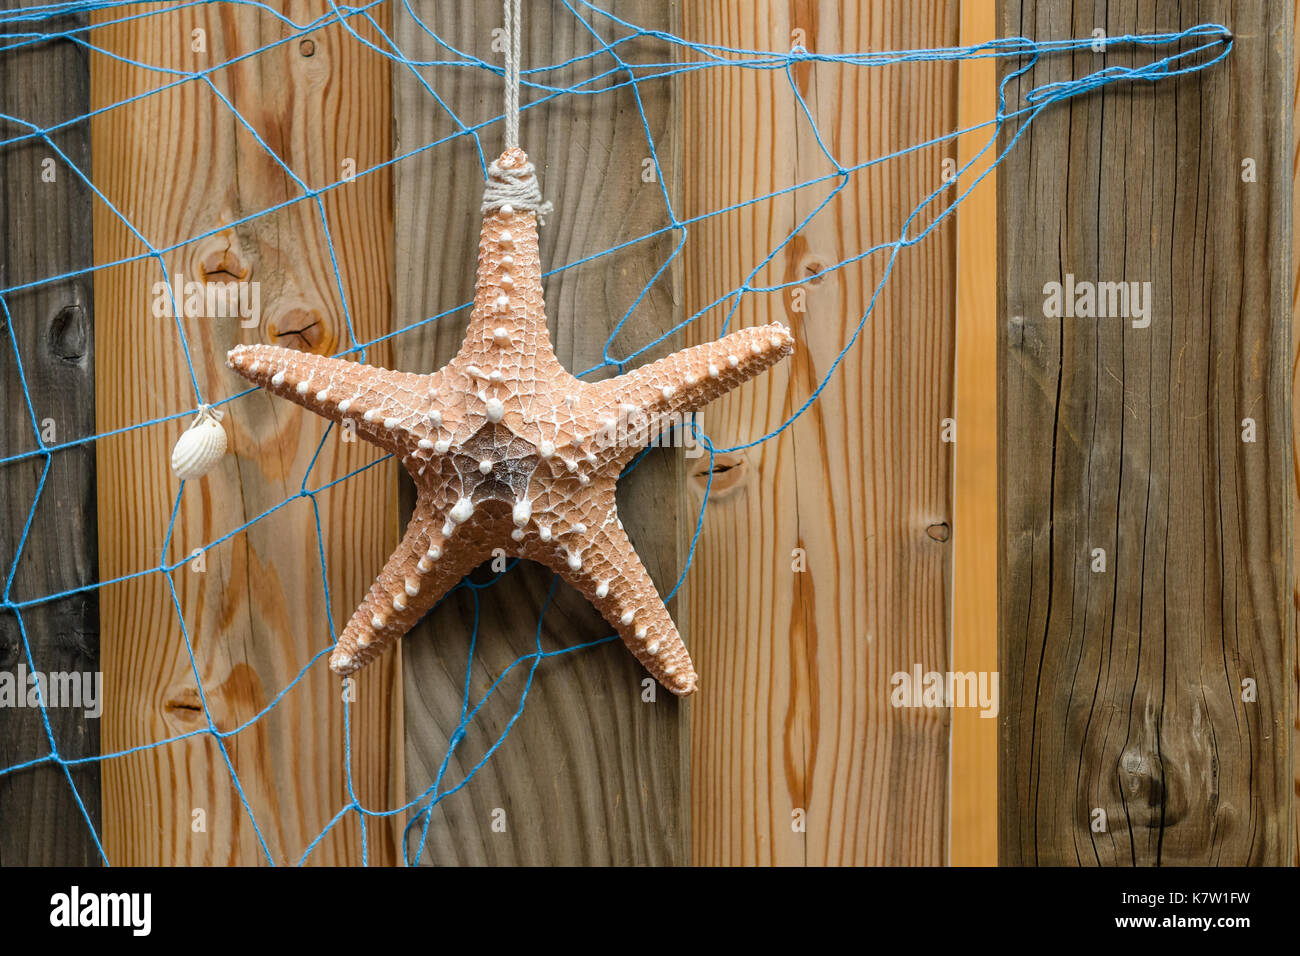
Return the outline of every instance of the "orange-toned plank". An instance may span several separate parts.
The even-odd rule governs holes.
[[[957,338],[955,379],[957,435],[953,497],[954,518],[953,671],[991,673],[997,670],[996,288],[996,172],[992,172],[963,202],[957,214]],[[962,866],[997,865],[997,712],[971,708],[954,708],[952,732],[950,864]],[[959,82],[959,124],[964,129],[993,119],[996,112],[996,60],[972,59],[961,62]],[[960,44],[967,47],[995,38],[995,0],[967,0],[960,5]],[[991,127],[958,138],[958,164],[964,167],[991,138]],[[996,145],[982,156],[968,175],[974,178],[994,160]]]
[[[205,399],[225,398],[245,384],[224,367],[225,352],[235,342],[272,341],[330,353],[347,345],[343,309],[318,208],[306,201],[237,227],[222,226],[298,195],[290,179],[207,86],[191,81],[100,115],[92,124],[94,178],[109,199],[154,245],[169,245],[217,227],[222,231],[165,255],[168,270],[189,280],[258,282],[261,322],[247,329],[231,318],[185,318],[182,323]],[[173,575],[207,704],[222,731],[252,719],[330,640],[323,583],[327,579],[335,628],[342,625],[397,539],[394,467],[388,463],[341,484],[318,497],[327,574],[322,579],[312,503],[303,497],[207,552],[203,572],[184,567]],[[338,180],[348,158],[362,171],[390,157],[389,65],[335,24],[212,74],[213,82],[293,171],[313,188]],[[104,836],[110,861],[128,864],[265,863],[265,858],[213,737],[201,735],[104,764]],[[271,713],[227,742],[231,758],[275,863],[295,861],[346,800],[341,691],[322,660]],[[103,664],[107,692],[102,744],[109,753],[207,726],[166,578],[153,574],[103,589]],[[298,492],[325,427],[319,418],[257,392],[226,407],[230,452],[213,473],[187,485],[166,559],[176,560]],[[103,432],[194,407],[195,400],[175,323],[150,312],[160,264],[148,259],[102,270],[95,279],[96,425]],[[178,486],[168,467],[169,451],[184,421],[127,432],[97,444],[101,577],[108,579],[157,565]],[[95,32],[96,44],[123,57],[184,71],[207,67],[284,37],[290,28],[252,7],[217,4],[132,21]],[[389,177],[376,173],[326,194],[325,209],[354,329],[362,341],[389,330],[392,241]],[[353,717],[353,774],[360,799],[370,807],[391,807],[401,799],[401,699],[396,657],[388,657],[360,677]],[[92,55],[93,103],[98,108],[155,88],[170,78],[108,56]],[[344,443],[336,429],[327,440],[308,482],[313,488],[376,458],[365,443]],[[99,264],[142,252],[141,244],[102,203],[95,208],[94,253]],[[329,834],[311,859],[319,864],[360,862],[360,830],[352,819]],[[368,828],[371,862],[395,860],[394,831],[389,823]],[[285,3],[283,12],[303,23],[330,9],[325,0]],[[385,350],[373,349],[368,360],[384,363]]]

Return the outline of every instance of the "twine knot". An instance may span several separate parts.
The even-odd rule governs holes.
[[[481,209],[483,215],[498,211],[503,204],[517,209],[535,212],[539,225],[545,225],[545,217],[552,212],[552,203],[543,200],[534,166],[523,151],[517,147],[508,150],[490,164],[488,181],[484,193]]]

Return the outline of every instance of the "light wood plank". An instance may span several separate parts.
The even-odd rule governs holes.
[[[511,736],[466,788],[435,808],[424,862],[472,864],[673,864],[687,862],[686,708],[659,687],[653,703],[642,700],[645,673],[618,642],[542,663]],[[658,229],[668,222],[660,185],[641,179],[649,148],[631,89],[591,96],[567,94],[523,114],[521,142],[539,168],[542,188],[556,210],[541,231],[542,268],[556,268]],[[398,259],[397,324],[408,325],[471,300],[484,172],[468,136],[401,161],[396,168]],[[464,589],[450,596],[403,641],[409,795],[414,799],[432,784],[460,716],[474,616],[473,595]],[[673,249],[667,234],[547,279],[545,294],[557,356],[574,373],[597,364],[613,328]],[[673,588],[684,562],[683,543],[690,521],[683,494],[681,451],[657,450],[619,484],[619,514],[662,594]],[[534,647],[535,630],[554,575],[526,562],[481,594],[470,699],[477,702],[496,676]],[[590,33],[559,0],[532,0],[524,10],[523,68],[550,65],[600,48]],[[432,29],[455,47],[496,64],[491,32],[501,25],[502,4],[492,0],[422,8]],[[473,126],[501,113],[502,84],[498,75],[460,68],[432,68],[424,75],[462,122]],[[459,782],[503,731],[517,708],[527,668],[518,668],[476,718],[451,759],[443,790]],[[408,72],[395,74],[398,153],[404,153],[457,132],[457,126]],[[545,616],[541,645],[550,651],[605,637],[610,630],[581,596],[560,583]],[[436,369],[457,351],[468,317],[466,310],[393,339],[397,368]],[[672,271],[658,279],[617,340],[613,353],[624,356],[680,321],[679,282]],[[660,80],[642,84],[640,93],[671,195],[677,200],[678,141],[673,82]],[[404,54],[415,59],[447,59],[448,53],[399,11],[393,34]],[[618,16],[648,28],[672,29],[675,7],[657,0],[618,3]],[[606,54],[538,77],[551,86],[567,87],[614,64]],[[671,55],[666,44],[644,38],[617,48],[631,62],[661,61]],[[503,148],[499,123],[482,131],[483,154],[490,160]],[[625,34],[598,16],[583,14],[605,40]],[[669,607],[689,645],[686,604],[679,596]],[[683,345],[680,334],[637,364]],[[492,829],[496,809],[504,810],[505,832]],[[482,567],[471,579],[488,580],[492,569]],[[525,90],[525,104],[541,95]]]
[[[890,676],[920,663],[925,670],[947,670],[951,579],[951,446],[940,442],[941,420],[952,415],[955,234],[951,221],[901,257],[869,323],[820,398],[791,429],[760,446],[720,459],[691,579],[695,649],[704,681],[692,714],[693,860],[701,864],[938,864],[945,857],[949,728],[947,711],[890,707]],[[782,72],[711,68],[685,80],[686,214],[700,215],[831,172]],[[853,333],[885,264],[880,254],[784,293],[746,295],[732,326],[784,320],[799,340],[795,358],[708,409],[703,422],[718,448],[749,441],[776,427],[807,398]],[[956,3],[865,3],[708,0],[684,8],[687,38],[745,48],[788,50],[796,38],[818,53],[955,45],[958,28]],[[828,145],[847,166],[957,128],[956,66],[930,63],[866,70],[803,61],[792,75]],[[938,185],[948,144],[856,173],[838,197],[754,280],[760,284],[803,278],[900,234],[905,216]],[[692,227],[687,262],[686,311],[691,314],[735,286],[828,194],[825,184],[705,220]],[[716,308],[690,328],[692,341],[714,337],[720,330],[724,311]],[[794,549],[806,551],[807,572],[795,571]],[[697,469],[691,488],[699,502],[705,477]],[[805,832],[792,827],[795,811],[804,812]]]
[[[173,575],[208,705],[223,731],[254,717],[330,639],[324,589],[328,580],[333,626],[341,628],[396,541],[396,468],[385,463],[318,496],[326,573],[322,579],[312,503],[303,497],[208,552],[203,574],[185,567]],[[156,245],[175,243],[297,196],[291,180],[209,89],[191,82],[102,114],[92,125],[97,182],[115,205]],[[336,24],[212,74],[213,82],[293,171],[315,189],[339,179],[346,157],[364,171],[390,156],[389,66]],[[261,326],[243,330],[231,319],[194,318],[182,322],[204,395],[220,399],[244,386],[224,365],[225,352],[238,341],[271,341],[330,354],[348,345],[344,316],[318,209],[307,201],[186,245],[164,258],[171,275],[260,282]],[[104,773],[106,841],[112,863],[248,864],[266,862],[213,737],[202,736],[107,762]],[[230,755],[274,862],[294,862],[347,800],[341,690],[322,659],[271,713],[227,742]],[[167,581],[157,573],[103,591],[104,669],[111,695],[102,738],[107,752],[145,744],[206,726]],[[186,486],[167,559],[175,560],[297,493],[326,427],[317,417],[257,392],[227,407],[231,452],[213,473]],[[96,286],[97,426],[103,432],[195,406],[175,323],[151,317],[151,289],[162,273],[156,259],[101,270]],[[98,442],[101,575],[109,578],[156,566],[178,486],[168,467],[169,450],[185,423],[173,422]],[[379,172],[327,193],[324,203],[354,330],[363,341],[389,329],[392,240],[389,174]],[[286,26],[254,8],[219,5],[193,8],[105,29],[96,38],[109,51],[147,63],[195,71],[287,36]],[[388,657],[361,675],[353,717],[353,772],[361,801],[380,810],[401,801],[401,700],[397,661]],[[91,59],[96,107],[157,87],[168,78],[98,54]],[[343,443],[337,430],[329,436],[307,484],[317,487],[379,456],[365,443]],[[94,222],[95,261],[105,263],[143,250],[118,219],[100,205]],[[327,836],[311,863],[360,863],[360,833],[354,817]],[[370,862],[392,862],[396,852],[394,823],[370,826]],[[304,23],[330,8],[323,0],[285,4],[285,13]],[[193,30],[205,30],[206,52],[192,51]],[[195,809],[206,812],[206,833],[191,829]],[[380,346],[367,359],[382,365],[389,354]]]

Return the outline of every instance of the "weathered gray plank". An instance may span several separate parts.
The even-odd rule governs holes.
[[[1010,864],[1282,864],[1292,857],[1291,685],[1295,660],[1290,609],[1291,544],[1289,374],[1291,11],[1266,2],[1008,2],[1001,3],[999,32],[1044,39],[1180,29],[1211,20],[1231,27],[1236,43],[1228,60],[1203,74],[1155,84],[1113,86],[1043,113],[1000,172],[1000,475],[1001,859]],[[1081,281],[1151,282],[1149,327],[1118,318],[1048,318],[1043,285],[1069,276]],[[1113,48],[1105,55],[1048,56],[1010,92],[1151,56]],[[1242,441],[1246,418],[1255,421],[1257,441]],[[1093,570],[1094,549],[1105,549],[1105,571]],[[1242,181],[1246,159],[1252,160],[1258,181]],[[1254,681],[1257,698],[1243,700],[1244,681]]]
[[[0,458],[29,451],[37,447],[14,352],[16,344],[39,423],[52,422],[54,444],[94,432],[92,281],[86,276],[5,295],[12,325],[0,327]],[[0,147],[0,289],[87,267],[91,262],[91,193],[47,143],[33,140]],[[55,452],[10,597],[18,602],[88,584],[97,578],[93,445]],[[62,769],[49,764],[0,777],[0,865],[88,865],[100,860]],[[56,41],[0,52],[0,112],[44,127],[86,112],[89,107],[87,52],[70,41]],[[22,610],[36,668],[41,672],[94,673],[98,668],[98,598],[94,591]],[[7,577],[45,465],[44,458],[32,458],[0,466],[0,581]],[[50,752],[38,710],[0,707],[0,769]],[[99,722],[75,707],[50,707],[49,717],[60,755],[79,759],[99,753]],[[0,611],[0,673],[12,675],[28,666],[14,612]],[[90,172],[89,125],[81,122],[55,135],[55,143],[84,172]],[[72,776],[96,828],[100,819],[100,770],[93,762],[72,770]],[[0,122],[0,141],[21,134],[16,125]],[[86,21],[69,17],[45,28],[66,30]],[[53,158],[53,183],[42,180],[42,162]],[[0,10],[24,5],[15,0],[0,0]]]
[[[685,710],[659,687],[655,703],[641,702],[643,672],[618,641],[541,664],[520,722],[470,785],[435,808],[425,862],[447,863],[686,863],[688,806]],[[566,95],[524,114],[520,141],[539,168],[544,191],[557,210],[541,232],[543,268],[560,266],[663,226],[668,220],[659,186],[642,180],[642,161],[650,155],[631,89],[591,96]],[[472,139],[466,137],[400,162],[396,168],[397,245],[396,326],[402,327],[471,300],[483,175]],[[404,640],[408,794],[414,798],[431,784],[459,717],[475,607],[471,593],[456,591]],[[671,250],[672,237],[665,236],[549,278],[545,291],[555,351],[570,370],[579,372],[599,362],[608,334]],[[672,587],[683,565],[687,513],[682,490],[680,452],[655,452],[620,486],[619,513],[662,593]],[[522,564],[480,596],[480,615],[470,698],[476,701],[511,662],[533,649],[536,624],[553,576],[538,566]],[[558,0],[525,3],[524,68],[552,64],[598,48],[595,39]],[[501,25],[501,3],[491,0],[423,7],[430,28],[456,47],[495,63],[491,31]],[[398,155],[455,132],[457,127],[407,70],[394,72]],[[502,80],[486,71],[429,67],[423,74],[465,124],[473,125],[501,112]],[[518,668],[478,716],[450,764],[444,788],[458,782],[503,730],[516,709],[527,668]],[[607,636],[609,629],[580,595],[559,583],[545,618],[542,646],[550,651]],[[393,340],[397,368],[429,370],[455,354],[468,317],[466,310]],[[615,354],[629,353],[679,320],[675,278],[662,276],[624,329]],[[677,141],[673,84],[660,80],[640,87],[670,191],[676,192]],[[405,55],[419,59],[447,59],[450,55],[399,9],[392,34]],[[675,10],[661,0],[619,4],[618,16],[647,27],[670,28]],[[608,54],[541,77],[545,83],[565,87],[614,65]],[[665,47],[641,40],[618,48],[627,60],[663,57]],[[500,125],[482,131],[483,152],[489,160],[501,151]],[[505,809],[506,832],[492,831],[494,809]],[[680,597],[670,608],[689,643]],[[616,34],[598,18],[592,25],[606,39]],[[472,578],[486,581],[491,570],[483,567]],[[681,345],[673,340],[648,359]]]

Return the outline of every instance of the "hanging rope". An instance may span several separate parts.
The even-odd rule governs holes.
[[[519,112],[521,41],[521,0],[504,0],[505,60],[505,146],[507,150],[519,147]]]
[[[519,131],[521,74],[520,70],[522,38],[521,10],[522,0],[504,0],[503,5],[505,39],[504,94],[505,154],[489,165],[489,178],[484,194],[481,210],[483,216],[504,208],[535,212],[539,226],[545,224],[545,218],[552,210],[551,203],[543,201],[533,165],[519,147]]]

